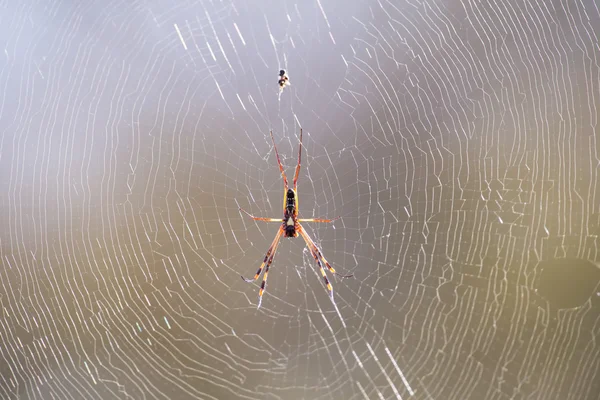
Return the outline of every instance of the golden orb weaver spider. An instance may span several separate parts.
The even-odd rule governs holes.
[[[241,278],[246,282],[252,282],[257,280],[264,268],[265,270],[259,294],[258,308],[260,308],[262,301],[262,297],[265,291],[269,268],[272,263],[281,238],[283,236],[291,238],[301,235],[318,266],[330,296],[333,302],[333,289],[323,267],[323,263],[332,274],[345,278],[351,277],[354,275],[339,275],[324,257],[319,249],[312,239],[304,229],[300,223],[303,222],[319,222],[330,223],[340,218],[339,216],[333,219],[312,218],[308,219],[298,219],[298,204],[297,183],[301,165],[302,133],[302,129],[300,129],[300,142],[298,156],[298,160],[293,181],[293,189],[289,188],[288,181],[283,168],[275,143],[272,131],[270,133],[284,185],[283,209],[284,213],[283,218],[271,218],[255,217],[244,210],[240,206],[240,210],[253,219],[257,221],[274,222],[280,222],[281,224],[275,238],[267,251],[262,263],[255,275],[253,279]]]

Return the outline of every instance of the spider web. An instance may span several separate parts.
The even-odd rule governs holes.
[[[569,280],[578,275],[590,289],[569,299],[576,307],[564,308],[540,287],[543,259],[599,260],[598,237],[600,218],[598,120],[600,11],[594,1],[562,2],[383,1],[317,2],[14,2],[1,5],[0,22],[4,49],[0,63],[0,193],[2,230],[0,234],[0,398],[122,399],[236,398],[305,399],[597,399],[600,394],[600,280],[595,264],[584,277],[575,262],[562,266]],[[259,284],[245,284],[239,277],[254,275],[279,225],[252,221],[238,211],[240,206],[256,216],[281,217],[283,187],[269,135],[271,128],[290,181],[296,164],[300,126],[305,131],[298,199],[302,218],[343,216],[333,224],[303,224],[339,274],[354,274],[354,279],[332,279],[336,303],[331,303],[317,267],[301,238],[282,240],[273,263],[261,309],[257,309]],[[276,84],[279,68],[286,68],[292,84],[280,93]]]

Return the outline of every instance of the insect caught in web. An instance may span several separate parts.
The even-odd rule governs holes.
[[[282,69],[282,70],[279,71],[279,78],[278,83],[280,87],[280,93],[286,86],[290,85],[288,75],[287,77],[286,71]]]
[[[324,269],[323,263],[331,273],[344,278],[352,277],[354,275],[339,275],[322,254],[322,253],[303,227],[300,222],[318,222],[329,223],[341,218],[327,219],[316,218],[304,219],[298,219],[298,200],[297,183],[301,165],[302,133],[302,129],[300,129],[300,142],[298,156],[298,160],[293,181],[293,189],[289,188],[288,181],[278,154],[272,131],[270,133],[284,185],[283,212],[283,218],[270,218],[256,217],[250,214],[241,208],[240,210],[256,221],[275,222],[281,223],[274,240],[268,249],[262,263],[255,275],[253,279],[241,278],[247,282],[252,282],[257,280],[264,268],[265,269],[259,295],[258,309],[260,307],[265,289],[270,266],[272,264],[274,257],[282,236],[291,238],[296,237],[300,234],[304,240],[310,252],[320,269],[320,271],[330,296],[333,302],[333,289]]]

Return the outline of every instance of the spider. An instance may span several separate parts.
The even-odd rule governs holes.
[[[278,83],[280,87],[280,93],[286,86],[290,85],[288,75],[287,77],[286,71],[282,69],[282,70],[279,71],[279,78]]]
[[[303,222],[317,222],[330,223],[340,218],[339,216],[333,219],[312,218],[308,219],[298,219],[298,202],[297,183],[301,165],[302,133],[302,129],[300,129],[300,142],[298,156],[298,160],[293,181],[293,189],[289,188],[288,181],[278,154],[272,131],[270,133],[284,185],[283,210],[284,214],[282,219],[276,218],[270,218],[256,217],[243,210],[240,206],[240,210],[253,219],[257,221],[272,222],[280,222],[281,224],[273,241],[268,249],[261,265],[252,279],[242,278],[245,282],[253,282],[257,280],[265,267],[265,270],[259,294],[258,308],[260,308],[266,285],[269,269],[273,261],[274,257],[282,236],[290,238],[297,237],[299,233],[306,243],[307,247],[320,269],[321,274],[328,290],[330,297],[333,302],[333,289],[323,267],[324,263],[330,272],[343,278],[349,278],[354,275],[339,275],[324,257],[319,249],[300,223]]]

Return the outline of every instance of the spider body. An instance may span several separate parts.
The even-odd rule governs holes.
[[[287,178],[280,160],[274,140],[272,132],[270,132],[278,163],[283,180],[284,186],[283,211],[284,211],[283,219],[273,218],[255,217],[240,208],[239,209],[256,221],[275,222],[281,222],[280,227],[260,266],[253,279],[247,279],[242,276],[242,279],[247,282],[252,282],[258,279],[264,267],[265,270],[262,283],[259,292],[259,300],[258,307],[260,307],[262,302],[262,297],[265,290],[269,269],[282,236],[292,238],[301,235],[305,242],[310,252],[320,269],[320,271],[331,298],[333,301],[333,289],[328,279],[323,266],[323,263],[332,274],[338,275],[335,270],[324,257],[315,243],[302,226],[300,222],[332,222],[340,218],[328,219],[315,218],[303,219],[298,219],[298,199],[297,184],[301,163],[302,135],[302,129],[300,129],[300,143],[298,157],[298,162],[293,181],[293,188],[289,187]],[[285,75],[285,71],[281,70],[279,75]],[[340,276],[346,278],[353,276],[353,275]]]
[[[279,78],[278,83],[280,87],[280,91],[282,91],[283,90],[285,86],[289,85],[289,79],[287,75],[285,69],[284,71],[283,69],[279,71]]]
[[[296,192],[292,189],[288,189],[284,197],[284,210],[283,225],[285,237],[297,237],[298,233],[296,229],[297,223],[298,225],[297,219],[298,211],[297,202],[298,198]]]

